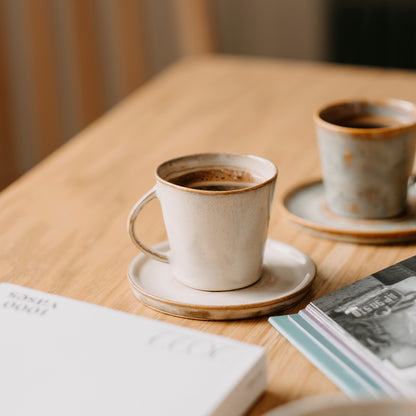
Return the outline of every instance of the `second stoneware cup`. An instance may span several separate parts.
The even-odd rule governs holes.
[[[163,163],[156,169],[156,185],[135,204],[128,218],[128,231],[133,242],[147,255],[156,260],[169,263],[175,277],[182,283],[195,289],[211,291],[223,291],[243,288],[256,282],[261,276],[264,250],[277,175],[277,169],[273,163],[257,156],[222,153],[203,153],[176,158]],[[158,198],[160,202],[170,248],[167,254],[159,252],[148,246],[137,236],[134,223],[144,205],[154,198]]]
[[[416,108],[414,104],[403,100],[393,99],[355,99],[327,104],[315,113],[314,118],[321,160],[325,192],[328,208],[335,213],[343,216],[364,219],[385,219],[397,216],[405,212],[409,177],[412,173],[416,141]]]

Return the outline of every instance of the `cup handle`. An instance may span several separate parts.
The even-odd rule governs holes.
[[[138,215],[145,205],[153,199],[157,198],[156,191],[156,187],[154,187],[143,196],[143,197],[138,200],[132,209],[129,215],[128,220],[127,226],[130,237],[134,244],[143,252],[150,257],[154,259],[162,262],[169,263],[169,259],[166,255],[158,251],[151,248],[142,242],[137,236],[135,232],[135,221]]]

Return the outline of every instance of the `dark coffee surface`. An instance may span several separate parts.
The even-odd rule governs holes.
[[[386,124],[368,123],[370,122],[365,123],[361,122],[355,122],[353,121],[348,124],[347,123],[343,124],[344,127],[355,128],[371,129],[376,128],[385,128],[390,126]]]
[[[344,127],[366,129],[385,128],[398,126],[402,124],[400,121],[394,118],[378,115],[360,115],[347,118],[335,121],[332,123]]]
[[[226,191],[242,189],[254,186],[260,183],[262,181],[249,172],[239,169],[233,169],[217,167],[210,168],[192,171],[174,177],[169,179],[171,183],[185,187],[195,189],[211,191]]]

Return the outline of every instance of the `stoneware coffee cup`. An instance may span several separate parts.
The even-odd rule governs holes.
[[[211,291],[224,291],[242,288],[255,283],[261,276],[264,250],[277,175],[277,169],[272,162],[257,156],[222,153],[201,153],[181,157],[162,163],[156,170],[156,185],[135,204],[128,218],[128,231],[133,242],[147,255],[156,260],[169,263],[175,277],[182,283],[195,289]],[[143,206],[154,198],[159,198],[170,249],[167,254],[158,251],[146,245],[136,234],[134,223]]]
[[[406,200],[409,178],[412,173],[416,141],[416,106],[406,101],[395,99],[354,99],[329,104],[319,109],[314,116],[322,169],[326,201],[329,209],[337,214],[348,217],[364,219],[385,219],[398,216],[406,211]]]

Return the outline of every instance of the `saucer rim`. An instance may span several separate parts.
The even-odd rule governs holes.
[[[313,269],[308,278],[308,272],[303,278],[301,282],[288,294],[280,298],[262,302],[231,305],[213,305],[188,303],[167,299],[145,292],[134,283],[132,270],[139,258],[150,261],[157,261],[146,257],[145,253],[140,253],[133,259],[128,268],[127,275],[129,283],[132,289],[138,292],[145,297],[164,304],[177,307],[182,307],[215,311],[233,310],[234,311],[256,309],[280,304],[299,296],[304,295],[308,292],[317,274],[317,268],[315,262],[306,253],[291,245],[268,237],[267,241],[273,241],[297,251],[305,257],[311,265]],[[212,293],[237,292],[241,290],[246,290],[257,285],[261,281],[261,277],[256,282],[249,286],[239,289],[227,291],[209,291]],[[155,248],[168,244],[167,240],[155,245]],[[197,289],[191,288],[179,282],[183,286],[194,291],[200,291]],[[153,309],[160,311],[158,308],[153,307]]]
[[[311,180],[300,182],[286,192],[279,201],[279,207],[287,218],[296,224],[309,229],[322,233],[328,234],[336,238],[341,236],[348,237],[356,237],[369,240],[386,238],[393,242],[397,242],[401,238],[412,237],[416,237],[416,227],[410,229],[400,230],[382,230],[378,231],[374,230],[348,230],[332,227],[308,220],[303,217],[297,215],[290,211],[287,205],[289,200],[295,195],[312,186],[323,185],[323,178],[316,178]],[[388,219],[360,219],[343,217],[334,213],[333,214],[352,224],[357,223],[374,223],[393,222],[404,217],[400,216]]]
[[[131,287],[142,295],[155,301],[160,302],[173,306],[218,311],[223,310],[245,310],[254,309],[271,306],[275,304],[284,302],[292,299],[308,291],[310,287],[313,282],[315,275],[313,276],[304,288],[299,289],[299,291],[285,297],[280,298],[264,302],[252,303],[233,305],[216,305],[196,304],[174,301],[149,294],[138,288],[135,284],[131,282],[130,277],[129,278],[129,282]]]

